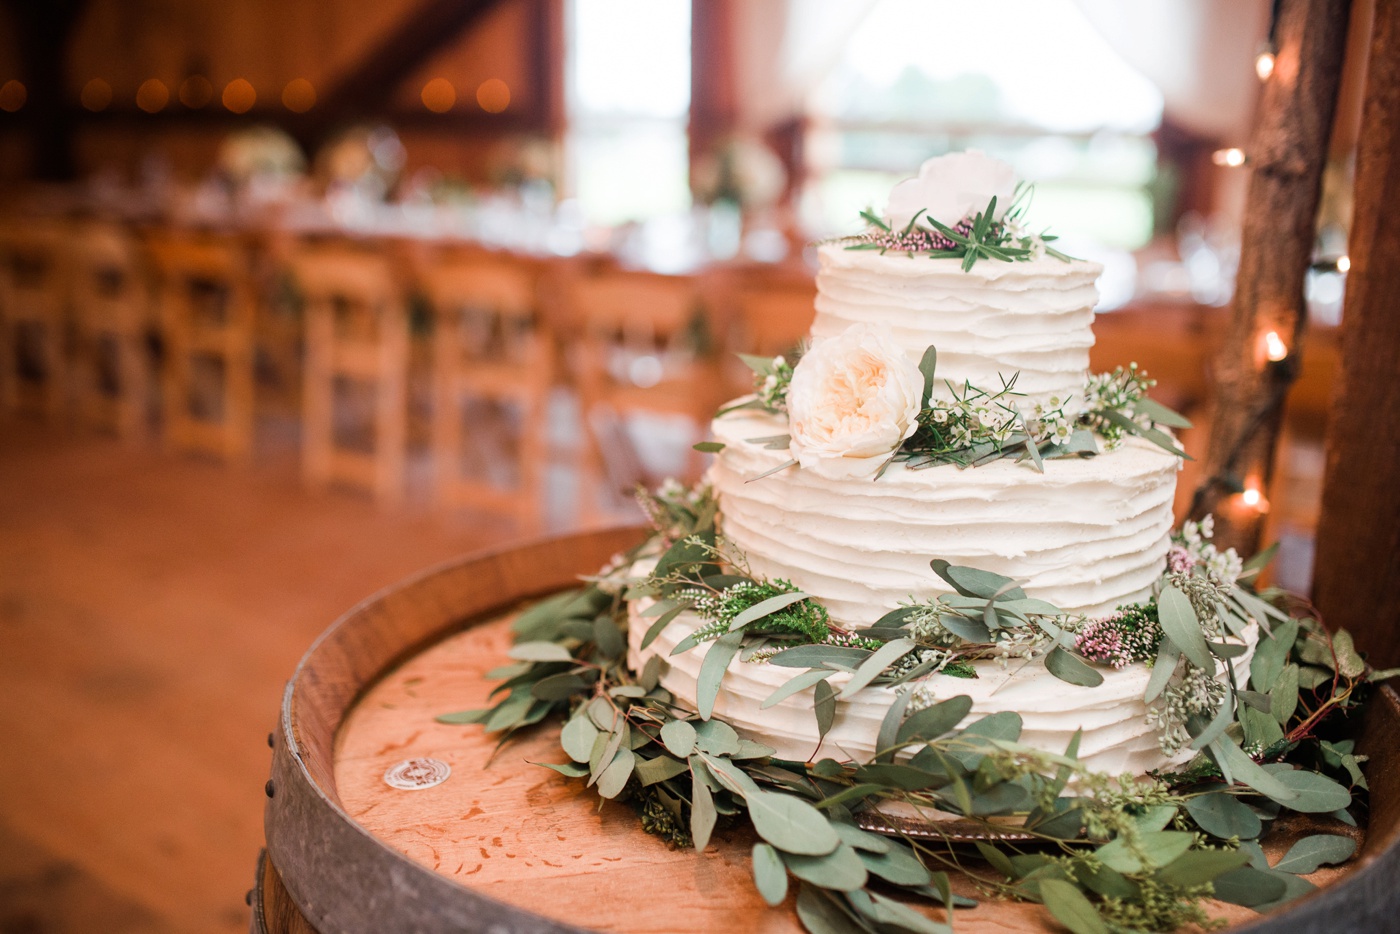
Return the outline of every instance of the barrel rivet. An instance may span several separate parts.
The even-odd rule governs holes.
[[[268,798],[272,798],[274,796],[275,790],[273,781],[270,778],[265,785],[265,792]]]

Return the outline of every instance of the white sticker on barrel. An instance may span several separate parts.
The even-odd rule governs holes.
[[[433,787],[442,783],[449,777],[451,770],[447,763],[433,758],[416,758],[403,761],[391,767],[385,772],[384,781],[392,787],[402,790],[419,790]]]

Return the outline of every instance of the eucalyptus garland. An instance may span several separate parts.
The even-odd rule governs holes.
[[[655,655],[637,672],[626,665],[629,601],[650,598],[651,638],[687,608],[726,622],[726,633],[713,637],[701,678],[717,687],[730,660],[742,651],[766,651],[769,664],[805,650],[801,689],[812,687],[818,722],[833,712],[837,693],[826,681],[840,670],[851,676],[841,691],[848,696],[873,683],[899,684],[997,651],[999,631],[1034,631],[1048,669],[1073,683],[1094,684],[1091,629],[990,573],[934,562],[955,594],[901,608],[862,632],[846,632],[830,622],[814,599],[784,584],[727,605],[719,596],[755,578],[729,561],[714,531],[714,502],[701,493],[674,488],[642,496],[657,532],[586,585],[541,602],[516,617],[510,664],[490,673],[499,680],[490,708],[440,716],[444,723],[480,723],[503,740],[556,714],[565,718],[559,739],[569,761],[547,766],[635,807],[644,830],[704,851],[717,827],[745,825],[755,834],[751,865],[756,887],[769,905],[781,905],[795,886],[797,914],[808,932],[949,932],[953,911],[976,903],[952,893],[948,872],[961,871],[984,895],[1040,902],[1075,934],[1170,930],[1186,924],[1213,926],[1202,902],[1212,897],[1264,911],[1313,889],[1302,875],[1352,857],[1356,844],[1342,832],[1305,836],[1271,867],[1257,842],[1280,815],[1293,810],[1352,824],[1353,793],[1365,792],[1362,759],[1331,722],[1360,703],[1367,684],[1398,672],[1370,672],[1344,631],[1331,636],[1314,619],[1285,616],[1256,595],[1230,594],[1209,609],[1228,630],[1238,612],[1272,628],[1251,660],[1251,690],[1234,688],[1215,717],[1187,716],[1182,725],[1198,755],[1178,773],[1113,777],[1088,770],[1078,756],[1079,734],[1058,754],[1020,744],[1021,718],[1008,712],[987,716],[958,729],[972,707],[966,695],[924,704],[912,683],[888,710],[871,761],[788,762],[711,715],[712,694],[690,711],[661,686],[668,665]],[[1232,569],[1198,526],[1182,530],[1169,579],[1154,609],[1117,614],[1123,632],[1158,632],[1154,669],[1180,683],[1199,647],[1184,625],[1196,579]],[[979,841],[975,854],[939,841],[874,834],[860,825],[874,812],[894,803],[922,814],[949,812],[1001,836],[1014,827],[1026,842]],[[907,906],[908,896],[942,907],[944,922]],[[1207,639],[1195,618],[1207,652],[1228,655],[1226,639]],[[627,570],[643,559],[655,562],[651,574],[634,579]],[[826,632],[790,624],[792,615],[826,624]]]

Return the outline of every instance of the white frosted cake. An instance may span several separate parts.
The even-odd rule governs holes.
[[[757,578],[786,581],[821,604],[842,632],[857,631],[904,605],[951,593],[952,587],[930,565],[931,558],[1004,576],[1083,623],[1108,616],[1121,606],[1150,599],[1167,568],[1179,457],[1157,442],[1129,434],[1089,456],[998,456],[972,466],[908,453],[908,441],[930,425],[927,405],[974,410],[1004,438],[1055,430],[1085,404],[1098,267],[1004,236],[1002,242],[1027,247],[1012,261],[981,257],[974,263],[936,253],[860,248],[865,241],[823,244],[809,357],[816,358],[845,341],[845,357],[825,365],[825,410],[798,397],[806,390],[800,362],[785,409],[751,407],[717,417],[712,427],[719,450],[705,480],[718,502],[717,530]],[[871,686],[838,701],[833,725],[819,737],[810,687],[767,707],[762,704],[798,671],[738,655],[729,664],[712,713],[788,759],[869,759],[875,752],[880,722],[901,691],[912,691],[920,704],[965,694],[974,702],[966,722],[1007,710],[1023,719],[1022,743],[1060,753],[1080,729],[1080,755],[1090,767],[1112,773],[1139,773],[1190,757],[1190,750],[1162,746],[1144,698],[1151,670],[1141,663],[1103,669],[1097,686],[1068,685],[1047,670],[1043,655],[978,660],[961,678],[940,672],[896,687]],[[660,682],[683,703],[695,707],[699,674],[713,641],[675,652],[706,621],[693,611],[680,612],[642,648],[656,619],[652,598],[631,602],[630,664],[638,670],[655,654],[670,665]],[[910,399],[908,368],[917,368],[931,346],[936,348],[936,373],[921,398]],[[1014,376],[1014,391],[977,406],[967,402],[969,386],[998,390]],[[901,219],[891,198],[892,233],[872,238],[877,247],[893,242]],[[1232,661],[1243,684],[1252,645]],[[839,671],[827,680],[838,692],[851,675]],[[828,442],[834,434],[856,439],[839,450]],[[930,229],[922,243],[955,243]],[[891,459],[888,432],[906,453]],[[902,354],[907,364],[880,357],[881,352]],[[847,365],[860,347],[870,352]],[[880,391],[861,396],[867,383]]]

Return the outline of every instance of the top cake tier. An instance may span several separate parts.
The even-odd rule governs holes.
[[[870,323],[888,332],[916,363],[930,345],[936,346],[938,379],[933,396],[946,401],[952,399],[947,383],[960,386],[965,382],[990,391],[1000,387],[999,375],[1008,378],[1018,373],[1016,386],[1028,405],[1081,398],[1087,376],[1100,264],[1047,257],[1018,262],[981,261],[965,272],[958,259],[848,249],[841,243],[829,243],[819,249],[818,295],[812,333],[814,343],[841,333],[854,323]]]

